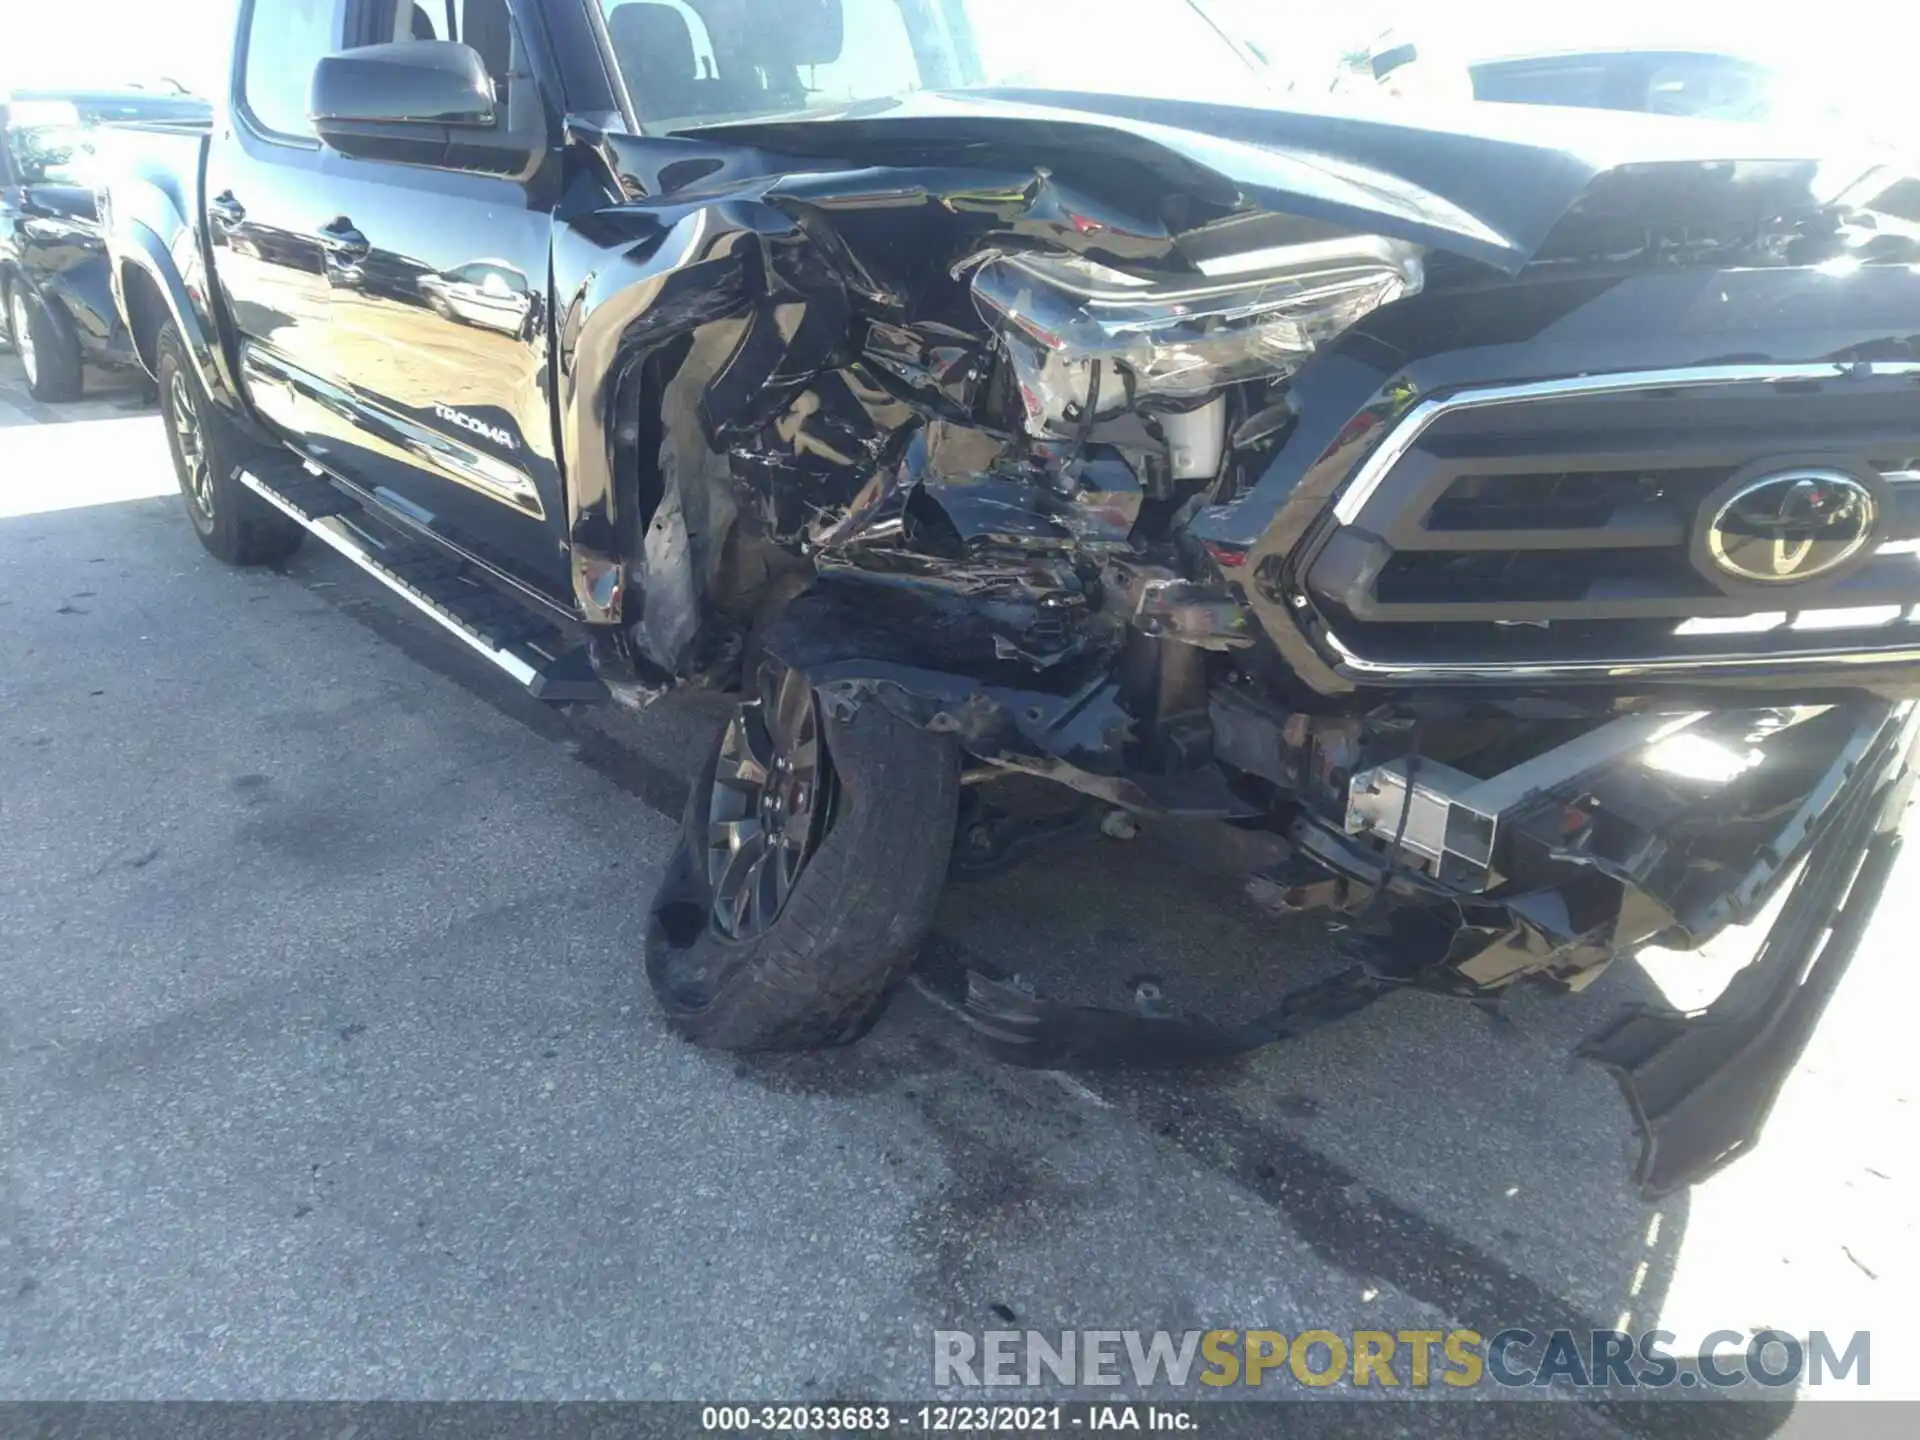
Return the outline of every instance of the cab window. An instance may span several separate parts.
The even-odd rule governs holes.
[[[260,128],[278,136],[308,138],[315,136],[307,115],[312,75],[320,59],[344,46],[345,0],[254,0],[246,33],[242,89],[245,111]]]
[[[393,40],[435,40],[463,42],[478,53],[494,83],[496,103],[507,108],[513,68],[513,32],[507,0],[398,0],[395,10]]]

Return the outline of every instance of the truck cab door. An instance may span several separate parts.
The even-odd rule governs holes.
[[[221,118],[209,145],[203,186],[211,265],[237,335],[239,381],[255,409],[297,445],[303,445],[326,411],[327,399],[321,382],[329,301],[321,227],[327,219],[326,156],[307,116],[307,86],[315,64],[347,43],[349,0],[247,0],[239,15],[236,76],[230,114]]]
[[[478,53],[493,83],[496,129],[533,138],[537,153],[520,175],[505,175],[482,135],[465,145],[456,126],[442,163],[430,165],[329,153],[321,183],[328,215],[318,229],[329,317],[325,340],[311,358],[339,403],[310,440],[315,457],[336,474],[378,496],[513,583],[565,604],[571,595],[564,511],[550,400],[550,244],[559,162],[538,87],[505,0],[389,0],[379,19],[390,43],[458,40]]]

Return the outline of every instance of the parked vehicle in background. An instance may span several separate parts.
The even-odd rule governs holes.
[[[1778,125],[1843,123],[1843,107],[1812,105],[1805,85],[1790,72],[1731,50],[1650,47],[1510,53],[1467,60],[1419,42],[1388,37],[1364,57],[1355,57],[1348,73],[1333,87],[1336,94],[1372,91],[1402,99],[1471,99],[1486,102],[1645,113],[1689,118]]]
[[[1446,104],[1474,101],[1641,113],[1797,128],[1835,129],[1898,148],[1912,146],[1904,62],[1920,38],[1920,22],[1888,16],[1868,47],[1850,27],[1813,23],[1802,12],[1758,7],[1735,0],[1690,0],[1685,6],[1648,0],[1622,0],[1599,11],[1543,5],[1519,8],[1471,3],[1443,9],[1409,0],[1367,0],[1300,13],[1256,0],[1196,0],[1255,55],[1289,104],[1389,99]]]
[[[1505,103],[1544,104],[1750,122],[1774,121],[1791,84],[1779,71],[1730,52],[1647,49],[1589,51],[1500,57],[1468,66],[1475,99]]]
[[[743,694],[695,786],[680,847],[653,895],[645,972],[669,1021],[697,1044],[746,1050],[857,1038],[914,955],[949,870],[1021,849],[1002,779],[1039,776],[1086,809],[1117,806],[1164,825],[1230,822],[1247,845],[1250,894],[1279,911],[1337,915],[1376,955],[1233,1026],[1180,1015],[1163,995],[1093,1010],[976,973],[966,1011],[985,1042],[1021,1064],[1211,1057],[1290,1037],[1405,987],[1492,1002],[1523,981],[1576,990],[1647,945],[1687,949],[1774,913],[1761,956],[1705,1014],[1639,1011],[1590,1041],[1633,1098],[1650,1186],[1683,1184],[1749,1146],[1858,940],[1897,853],[1920,688],[1920,274],[1913,178],[1825,136],[1506,105],[1466,106],[1458,124],[1403,105],[1360,117],[1292,111],[1186,0],[1138,0],[1096,20],[1080,0],[462,0],[247,0],[216,132],[153,146],[108,183],[115,293],[162,399],[185,508],[205,548],[226,563],[271,562],[314,535],[542,698],[645,704],[677,685]],[[582,863],[622,841],[583,834]]]
[[[525,275],[506,262],[481,260],[464,264],[445,274],[431,273],[420,275],[417,286],[431,308],[441,316],[517,336],[537,317],[539,304]]]
[[[20,358],[30,394],[42,401],[70,400],[82,394],[85,364],[113,367],[138,366],[129,335],[116,310],[94,189],[97,154],[105,126],[206,126],[212,113],[204,99],[139,91],[51,90],[0,93],[0,332]]]

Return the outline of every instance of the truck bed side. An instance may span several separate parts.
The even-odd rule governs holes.
[[[111,259],[114,300],[133,339],[142,365],[153,374],[156,336],[168,321],[174,324],[186,343],[209,395],[228,409],[240,409],[207,261],[204,181],[210,126],[173,125],[121,128],[101,158],[106,181],[101,192],[101,218]]]

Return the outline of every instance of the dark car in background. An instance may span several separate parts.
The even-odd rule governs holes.
[[[44,402],[77,398],[82,391],[84,364],[120,367],[137,365],[127,332],[116,315],[93,185],[93,162],[105,127],[205,127],[211,118],[208,103],[196,97],[129,91],[0,91],[0,332],[19,356],[31,395]]]

